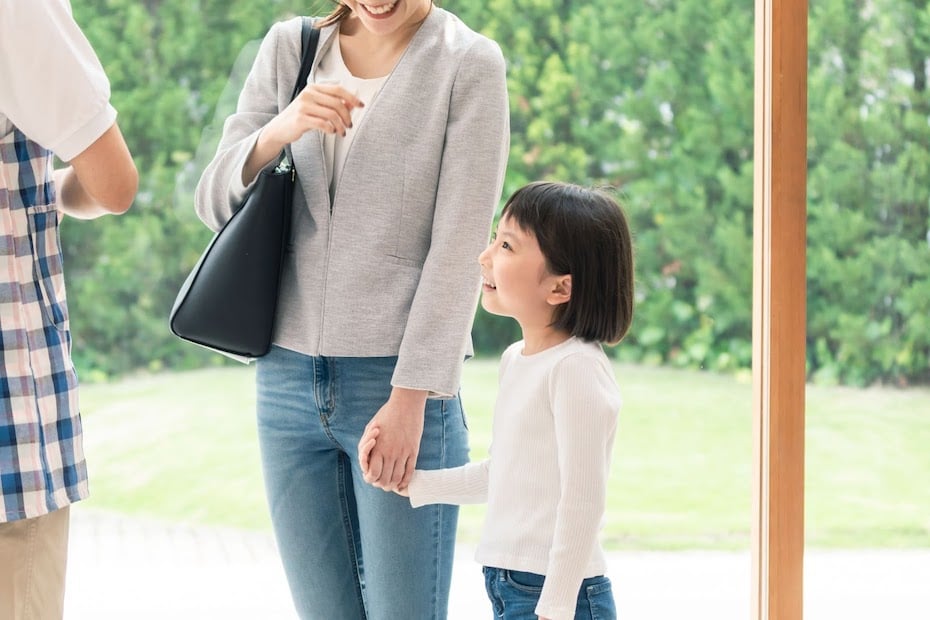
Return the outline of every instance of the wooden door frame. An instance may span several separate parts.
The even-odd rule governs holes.
[[[803,611],[805,367],[806,315],[806,236],[807,0],[755,0],[754,220],[753,297],[753,429],[754,446],[751,620],[801,620]]]

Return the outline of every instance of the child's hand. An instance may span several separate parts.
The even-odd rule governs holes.
[[[367,429],[360,440],[358,447],[358,456],[363,475],[367,483],[371,483],[369,470],[370,464],[370,455],[376,443],[376,439],[380,433],[380,429],[377,426]],[[407,486],[395,489],[394,492],[404,497],[409,497],[409,492]]]
[[[358,447],[358,456],[362,472],[366,482],[372,482],[369,480],[370,456],[371,452],[376,443],[376,439],[380,432],[379,427],[369,427],[365,432],[361,438]]]

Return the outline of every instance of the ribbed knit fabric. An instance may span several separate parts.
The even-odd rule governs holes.
[[[452,469],[416,472],[409,486],[411,504],[415,507],[431,503],[488,503],[486,518],[476,556],[477,561],[486,566],[544,574],[547,578],[535,613],[554,620],[572,619],[582,579],[605,574],[606,562],[598,540],[605,510],[607,479],[621,399],[610,362],[599,345],[572,338],[561,344],[531,356],[522,355],[523,341],[511,345],[501,359],[499,393],[495,407],[489,460]]]

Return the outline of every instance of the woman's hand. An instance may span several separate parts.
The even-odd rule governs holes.
[[[276,145],[278,150],[300,138],[307,131],[316,130],[326,133],[338,133],[344,136],[347,128],[352,126],[352,111],[358,107],[363,107],[363,102],[350,92],[338,84],[325,83],[321,84],[308,84],[294,100],[266,126],[262,133],[265,139]]]
[[[261,169],[277,158],[284,147],[292,143],[309,131],[317,130],[325,133],[345,135],[346,129],[352,127],[352,111],[357,108],[364,107],[364,103],[353,94],[338,84],[325,84],[308,84],[292,102],[263,128],[243,168],[242,180],[244,185],[251,183]]]
[[[361,448],[372,440],[369,430],[377,429],[377,440],[367,451],[363,467],[366,482],[386,491],[401,491],[406,489],[415,468],[423,430],[425,405],[427,393],[421,390],[394,388],[388,402],[383,405],[368,424],[360,444],[360,461],[361,459]]]

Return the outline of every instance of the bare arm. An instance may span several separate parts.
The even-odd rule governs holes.
[[[92,219],[108,214],[122,214],[130,208],[138,188],[138,173],[131,155],[118,126],[115,122],[101,137],[69,162],[70,166],[55,172],[59,208],[67,215],[80,219]]]

